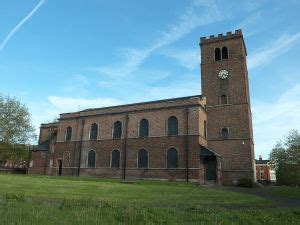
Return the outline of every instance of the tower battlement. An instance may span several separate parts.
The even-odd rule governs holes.
[[[236,38],[243,37],[242,30],[240,29],[237,30],[236,29],[234,33],[230,32],[227,32],[226,35],[223,35],[223,33],[218,34],[218,36],[210,35],[212,36],[206,37],[201,37],[200,40],[200,45],[211,43],[219,41],[223,41],[227,39],[231,39]]]

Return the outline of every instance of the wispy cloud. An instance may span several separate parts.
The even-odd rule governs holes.
[[[120,49],[118,52],[122,62],[108,66],[104,66],[93,68],[93,70],[103,75],[114,76],[126,76],[131,73],[138,69],[138,68],[143,62],[146,59],[154,52],[159,49],[163,47],[171,44],[188,34],[195,29],[202,26],[218,21],[223,20],[225,14],[220,11],[217,5],[214,1],[202,0],[194,0],[184,11],[178,18],[177,23],[169,26],[165,31],[160,33],[160,36],[153,41],[152,45],[146,48],[142,49],[128,48]]]
[[[6,45],[12,36],[21,28],[23,24],[31,18],[35,13],[45,2],[45,0],[40,0],[38,4],[30,11],[28,15],[21,20],[13,29],[9,32],[0,45],[0,50],[1,52]]]
[[[249,55],[248,60],[248,67],[249,69],[253,69],[262,66],[271,61],[275,58],[281,55],[289,50],[296,42],[300,40],[300,32],[291,35],[289,34],[285,34],[279,37],[279,38],[272,42],[264,48],[260,50],[254,51],[255,53]]]
[[[300,82],[290,88],[279,96],[279,97],[275,102],[261,101],[254,99],[252,108],[253,114],[254,137],[255,143],[255,148],[256,154],[263,154],[265,158],[269,156],[267,155],[274,146],[278,140],[279,140],[288,133],[291,129],[296,129],[300,130]]]
[[[257,33],[267,28],[264,26],[258,26],[260,20],[261,21],[263,19],[263,15],[262,11],[254,11],[256,12],[252,13],[245,18],[237,25],[236,25],[235,29],[242,29],[243,31],[244,37],[248,37]]]
[[[169,57],[176,60],[180,65],[189,70],[199,69],[200,60],[200,56],[199,49],[195,48],[193,49],[172,49],[166,50],[162,52],[162,55]]]
[[[95,108],[109,106],[117,105],[121,103],[119,100],[112,98],[93,98],[95,99],[83,98],[63,97],[54,96],[50,96],[49,95],[48,100],[50,103],[59,113],[68,112],[81,110],[89,108]]]

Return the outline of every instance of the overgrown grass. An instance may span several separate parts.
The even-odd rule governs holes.
[[[20,224],[25,225],[33,224],[54,225],[100,224],[206,224],[230,225],[237,224],[253,225],[266,224],[286,224],[293,225],[300,224],[300,207],[284,208],[272,208],[273,203],[252,195],[208,188],[200,188],[196,185],[176,182],[137,181],[133,184],[120,183],[119,180],[108,180],[92,178],[67,178],[45,177],[0,175],[0,224]]]

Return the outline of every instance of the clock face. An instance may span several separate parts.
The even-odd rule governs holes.
[[[227,79],[229,75],[229,72],[226,70],[220,70],[218,74],[218,77],[221,79]]]

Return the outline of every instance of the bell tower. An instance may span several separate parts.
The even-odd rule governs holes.
[[[233,33],[227,31],[226,35],[220,34],[216,37],[212,35],[208,38],[202,37],[200,41],[201,53],[201,75],[202,95],[206,97],[207,107],[207,135],[208,147],[212,149],[221,155],[221,181],[225,184],[235,183],[240,177],[246,177],[254,179],[254,150],[252,126],[252,118],[250,104],[250,99],[248,77],[248,73],[246,59],[247,54],[242,32],[241,30],[237,30]]]

